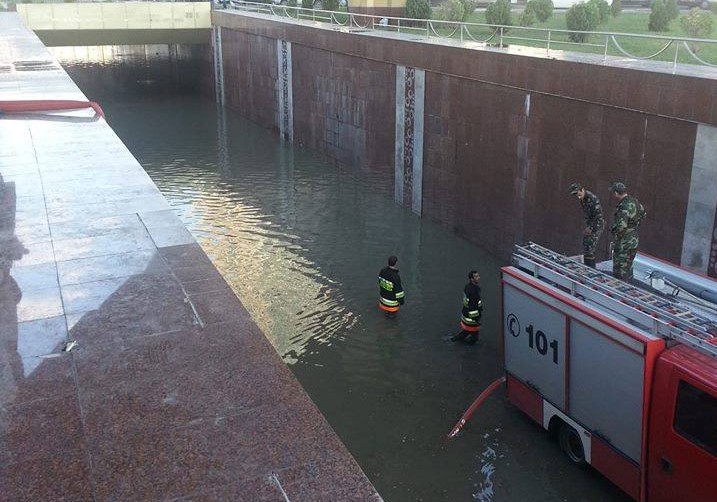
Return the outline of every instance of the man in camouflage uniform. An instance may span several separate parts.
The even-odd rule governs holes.
[[[635,197],[628,194],[625,184],[620,182],[615,182],[611,185],[610,190],[618,201],[611,230],[613,237],[613,276],[629,282],[633,276],[632,264],[637,252],[639,241],[638,230],[640,222],[645,216],[646,212],[643,206]]]
[[[605,227],[605,221],[603,217],[601,204],[596,195],[585,189],[580,183],[573,183],[570,187],[570,193],[577,196],[580,201],[585,217],[586,227],[583,232],[582,244],[583,250],[583,262],[590,267],[595,268],[596,264],[595,254],[598,242]]]

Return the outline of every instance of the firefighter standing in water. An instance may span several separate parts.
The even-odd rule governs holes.
[[[380,296],[379,299],[379,308],[387,313],[388,316],[393,317],[400,307],[404,303],[405,293],[402,287],[398,268],[396,267],[397,261],[397,256],[390,256],[388,259],[388,266],[381,270],[378,277],[379,289]]]
[[[582,242],[583,250],[583,261],[585,265],[596,268],[596,259],[595,254],[598,242],[605,227],[605,221],[602,214],[602,208],[599,200],[596,195],[585,189],[580,183],[573,183],[570,187],[570,193],[577,196],[579,200],[584,213],[586,226],[583,232]]]
[[[448,339],[451,341],[465,340],[467,344],[472,345],[477,341],[483,307],[480,294],[481,290],[479,286],[480,276],[477,271],[471,270],[468,274],[469,281],[464,288],[463,301],[463,305],[460,324],[461,330],[458,334],[452,336]]]

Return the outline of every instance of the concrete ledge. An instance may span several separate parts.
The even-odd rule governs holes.
[[[27,27],[33,30],[128,29],[208,29],[210,25],[210,2],[122,2],[120,3],[67,3],[37,4],[17,4],[17,11]]]

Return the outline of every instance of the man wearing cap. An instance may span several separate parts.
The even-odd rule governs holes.
[[[621,182],[614,182],[610,187],[610,191],[618,202],[611,231],[613,235],[613,276],[623,280],[630,281],[633,275],[632,264],[637,252],[639,241],[638,230],[640,222],[646,216],[646,211],[640,202],[633,196],[628,194],[626,185]]]
[[[578,197],[584,213],[586,226],[583,232],[582,244],[583,250],[583,262],[590,267],[595,268],[596,264],[595,254],[597,245],[605,226],[605,221],[603,217],[601,204],[596,195],[585,189],[580,183],[573,183],[570,187],[570,193]]]

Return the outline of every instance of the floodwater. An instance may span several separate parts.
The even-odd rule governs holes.
[[[280,141],[271,133],[227,110],[221,114],[213,102],[200,95],[197,85],[176,85],[177,76],[198,75],[198,61],[183,60],[167,65],[162,48],[148,48],[136,59],[129,48],[54,49],[61,62],[89,98],[100,102],[112,127],[135,155],[240,298],[385,499],[389,501],[545,501],[626,502],[629,498],[594,471],[571,465],[548,434],[505,401],[502,390],[491,397],[457,438],[448,441],[445,436],[477,395],[501,374],[498,350],[498,297],[500,261],[448,230],[394,204],[390,187],[366,174],[330,164],[315,153]],[[473,267],[481,272],[485,307],[483,332],[474,347],[443,342],[442,336],[456,331],[466,273]],[[397,254],[407,299],[397,318],[389,321],[377,308],[377,274],[389,254]]]

